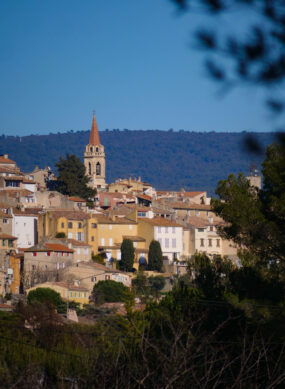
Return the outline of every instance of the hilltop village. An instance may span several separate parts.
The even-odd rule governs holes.
[[[163,257],[163,266],[160,274],[167,280],[170,286],[174,276],[184,274],[187,269],[187,262],[196,252],[205,252],[210,258],[218,255],[227,256],[236,264],[238,260],[236,248],[231,241],[223,240],[218,233],[218,228],[224,222],[211,211],[210,199],[205,191],[186,192],[182,189],[177,191],[159,191],[139,177],[120,178],[109,184],[105,182],[106,160],[104,148],[100,141],[95,115],[94,113],[89,141],[84,154],[84,163],[90,186],[97,191],[92,208],[83,198],[66,196],[56,191],[48,189],[48,183],[57,179],[48,168],[40,169],[36,167],[33,172],[23,173],[17,166],[17,162],[10,159],[8,155],[0,155],[0,296],[11,294],[15,296],[26,294],[32,289],[39,287],[48,287],[57,291],[64,298],[82,304],[87,304],[95,284],[103,280],[110,280],[121,282],[129,288],[137,270],[141,268],[148,272],[148,256],[150,243],[154,240],[159,242]],[[135,251],[135,257],[132,272],[120,271],[121,247],[123,240],[131,240]]]

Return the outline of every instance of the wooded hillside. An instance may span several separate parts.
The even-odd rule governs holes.
[[[254,163],[259,166],[265,155],[258,156],[249,154],[244,150],[243,143],[244,137],[249,133],[222,133],[210,132],[199,133],[180,130],[179,132],[171,131],[149,130],[145,131],[139,130],[134,131],[126,130],[107,130],[100,132],[101,142],[105,146],[107,183],[117,178],[132,176],[141,176],[143,180],[150,182],[158,189],[178,189],[183,188],[191,190],[201,189],[213,193],[218,180],[226,178],[230,173],[248,172],[250,163]],[[49,166],[53,168],[56,161],[67,153],[74,154],[83,159],[84,149],[89,137],[89,131],[71,132],[45,135],[33,135],[21,137],[9,136],[4,135],[0,136],[0,153],[8,153],[10,158],[15,160],[20,168],[24,171],[32,171],[36,164],[40,167]],[[255,133],[256,138],[265,146],[273,141],[273,133]]]

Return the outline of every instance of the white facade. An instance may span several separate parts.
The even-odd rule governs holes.
[[[13,236],[18,237],[17,243],[17,247],[26,248],[32,247],[37,244],[37,222],[38,218],[34,215],[13,215],[13,219],[12,232]]]
[[[172,261],[175,259],[179,259],[183,252],[183,227],[177,226],[154,226],[154,239],[159,241],[162,250],[163,256],[167,256],[170,261]]]

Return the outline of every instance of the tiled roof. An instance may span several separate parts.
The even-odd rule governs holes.
[[[69,200],[75,202],[85,202],[87,201],[83,199],[78,197],[69,197]]]
[[[0,233],[0,239],[5,239],[14,240],[18,239],[18,238],[8,234],[4,233]]]
[[[186,203],[183,202],[177,202],[173,203],[170,203],[167,205],[174,209],[187,209],[192,210],[190,209],[197,210],[212,210],[211,205],[205,204]]]
[[[148,218],[138,219],[140,220],[150,224],[154,226],[158,226],[181,227],[183,226],[179,224],[174,221],[164,218],[160,217],[156,217],[154,218]]]
[[[52,251],[61,252],[68,252],[72,253],[75,251],[71,249],[70,249],[62,244],[52,243],[46,243],[43,245]]]
[[[96,120],[95,113],[93,115],[92,125],[89,140],[89,145],[99,145],[101,144]]]
[[[0,209],[0,218],[12,218],[12,216],[8,214],[7,215],[4,211],[3,213]]]
[[[128,236],[125,235],[124,234],[123,239],[127,239],[131,240],[135,242],[145,242],[146,240],[145,238],[138,236]]]
[[[21,197],[25,197],[29,196],[34,195],[34,192],[30,191],[26,189],[22,189],[16,188],[14,189],[7,189],[3,190],[3,193],[6,193],[10,196],[8,197],[12,197],[16,198],[18,194]]]
[[[206,192],[204,191],[195,191],[191,192],[182,192],[181,194],[185,197],[193,197],[204,194]]]
[[[211,224],[207,219],[194,216],[190,216],[187,218],[187,222],[188,224],[197,228],[205,228],[210,224]]]
[[[80,241],[73,239],[67,239],[66,242],[73,244],[71,245],[78,247],[76,246],[81,247],[90,247],[92,246],[88,244],[88,243]]]
[[[97,215],[93,217],[96,218],[98,222],[98,224],[138,224],[134,221],[126,218],[125,217],[117,218],[114,220],[105,216]]]
[[[32,209],[27,208],[24,210],[20,210],[16,208],[13,209],[13,214],[16,216],[34,216],[32,217],[38,216],[38,213],[43,210],[39,208],[37,210],[34,208],[30,208]]]
[[[18,168],[4,166],[0,166],[0,173],[9,173],[18,174],[20,173],[20,169]]]
[[[51,282],[50,284],[57,286],[63,287],[69,290],[74,291],[72,290],[81,291],[88,291],[88,289],[84,287],[75,285],[65,282]]]
[[[5,156],[0,156],[0,163],[7,164],[16,164],[16,162],[8,158],[3,157]]]
[[[24,177],[22,176],[18,176],[15,175],[11,176],[4,176],[5,181],[13,181],[11,180],[16,181],[24,181]]]
[[[69,220],[87,220],[89,219],[89,215],[83,212],[79,211],[61,210],[52,210],[54,211],[50,211],[55,218],[65,217]]]
[[[152,201],[152,197],[149,196],[144,194],[140,194],[142,195],[137,195],[135,196],[141,199],[147,200],[148,201]]]

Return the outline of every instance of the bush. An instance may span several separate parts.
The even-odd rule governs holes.
[[[57,238],[66,238],[66,234],[63,232],[59,232],[54,236]]]
[[[66,304],[61,297],[59,293],[50,288],[37,288],[34,290],[30,291],[27,297],[27,300],[28,304],[32,304],[37,302],[43,304],[47,305],[51,305],[60,312],[64,312],[66,309]]]
[[[96,284],[94,285],[93,292],[93,296],[95,303],[100,304],[104,302],[123,302],[128,291],[129,289],[125,286],[122,283],[111,280],[106,280],[108,281],[100,281]]]

